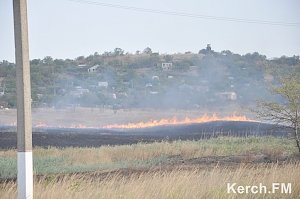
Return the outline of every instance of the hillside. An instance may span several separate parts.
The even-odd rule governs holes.
[[[152,52],[150,48],[146,48],[143,52],[127,53],[117,47],[113,52],[106,52],[102,54],[95,53],[87,57],[81,56],[73,60],[69,59],[54,59],[50,57],[31,60],[32,101],[34,107],[74,107],[78,106],[89,107],[101,107],[117,109],[122,108],[182,108],[191,109],[205,107],[221,107],[225,105],[235,107],[251,107],[259,99],[267,99],[280,100],[269,93],[268,86],[276,84],[275,70],[283,72],[300,67],[300,61],[298,56],[273,59],[268,59],[264,56],[257,53],[243,55],[235,54],[229,51],[215,52],[209,48],[203,49],[196,53],[187,52],[167,55]],[[0,108],[12,108],[16,107],[15,86],[15,65],[4,60],[0,64]]]

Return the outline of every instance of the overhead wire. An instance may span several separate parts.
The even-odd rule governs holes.
[[[106,3],[97,1],[85,0],[67,0],[69,1],[82,4],[86,4],[99,6],[119,9],[128,10],[139,12],[151,13],[156,14],[161,14],[174,16],[185,17],[202,19],[213,20],[223,21],[234,22],[242,23],[259,24],[266,25],[285,26],[289,26],[300,27],[300,22],[294,22],[274,21],[264,20],[254,19],[238,18],[228,17],[224,17],[209,15],[196,14],[183,12],[171,11],[154,9],[144,8],[138,7],[128,6],[117,4]]]

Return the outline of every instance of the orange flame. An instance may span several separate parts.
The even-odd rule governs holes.
[[[39,123],[32,125],[36,128],[45,128],[49,126],[47,124],[42,122],[37,122]]]
[[[172,125],[192,124],[202,123],[216,121],[254,121],[249,119],[245,116],[239,116],[235,115],[223,117],[218,117],[216,113],[211,116],[205,115],[201,117],[195,118],[190,118],[186,117],[185,119],[181,120],[177,119],[176,117],[169,119],[153,120],[145,122],[132,123],[124,124],[117,124],[107,125],[102,128],[118,128],[122,129],[141,128],[153,127],[157,126]]]
[[[42,122],[37,122],[37,123],[33,125],[33,127],[38,128],[92,128],[121,129],[122,129],[145,128],[159,126],[172,125],[176,125],[193,124],[209,122],[218,121],[253,121],[255,120],[248,119],[246,116],[236,115],[221,117],[220,118],[217,114],[213,114],[210,116],[206,114],[202,116],[197,118],[192,118],[186,117],[183,119],[178,119],[175,117],[168,119],[152,120],[144,122],[131,123],[125,124],[113,124],[102,126],[89,126],[82,124],[76,124],[64,125],[52,126]]]

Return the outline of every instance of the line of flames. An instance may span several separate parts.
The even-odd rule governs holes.
[[[96,128],[117,129],[123,129],[144,128],[160,126],[174,125],[195,124],[208,122],[219,121],[254,121],[242,115],[234,115],[222,117],[220,117],[216,114],[208,115],[206,114],[200,117],[194,118],[185,117],[184,119],[178,119],[175,117],[167,119],[153,120],[148,121],[144,122],[144,121],[140,122],[123,124],[113,124],[102,126],[87,126],[83,124],[72,124],[68,126],[62,125],[55,126],[47,125],[46,123],[40,122],[37,123],[32,126],[35,128]]]
[[[245,116],[234,115],[230,116],[220,117],[216,114],[214,114],[210,116],[208,115],[204,115],[200,117],[196,118],[191,118],[187,117],[181,120],[174,117],[170,119],[152,120],[146,122],[142,122],[123,124],[117,124],[107,125],[102,128],[110,128],[108,129],[117,128],[121,129],[142,128],[153,127],[157,126],[174,125],[194,124],[201,123],[217,121],[254,121],[250,119],[249,119]]]

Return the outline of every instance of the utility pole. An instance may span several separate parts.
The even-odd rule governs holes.
[[[32,129],[31,106],[31,94],[30,71],[29,57],[28,36],[27,9],[27,0],[13,0],[14,22],[15,48],[16,70],[17,104],[17,173],[18,199],[33,199],[33,185],[32,152]]]

